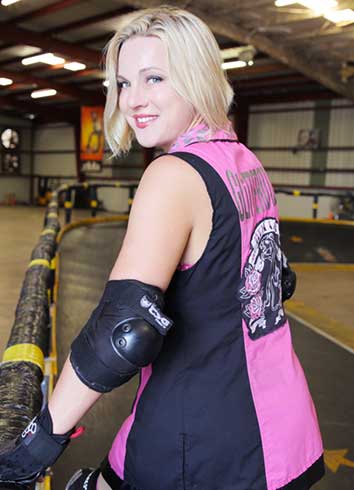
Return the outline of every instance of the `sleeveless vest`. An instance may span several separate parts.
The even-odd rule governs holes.
[[[166,293],[166,312],[176,323],[166,339],[161,353],[155,362],[142,370],[140,383],[132,412],[120,429],[109,455],[110,464],[120,478],[140,490],[274,490],[286,487],[291,480],[293,490],[307,489],[304,473],[322,457],[323,449],[314,407],[301,366],[293,350],[289,325],[281,300],[281,254],[278,211],[274,191],[260,162],[246,147],[239,143],[233,131],[220,131],[208,138],[207,127],[200,125],[178,139],[169,152],[189,163],[203,179],[213,207],[212,230],[205,249],[199,260],[191,266],[182,265],[176,270]]]

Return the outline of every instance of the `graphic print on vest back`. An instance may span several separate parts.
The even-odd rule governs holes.
[[[281,280],[282,262],[282,254],[280,245],[279,230],[279,225],[276,219],[272,218],[266,218],[258,223],[251,237],[250,246],[251,250],[243,270],[238,297],[241,303],[242,316],[246,323],[249,333],[250,339],[255,340],[266,335],[284,325],[286,318],[282,304]]]

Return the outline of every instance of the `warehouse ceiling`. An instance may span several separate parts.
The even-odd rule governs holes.
[[[354,100],[354,1],[338,0],[305,0],[297,3],[284,0],[207,0],[176,1],[167,3],[186,8],[203,18],[217,37],[225,62],[237,61],[241,67],[228,69],[227,73],[235,88],[237,102],[244,104],[304,100],[326,99],[340,97]],[[28,118],[40,122],[77,120],[80,105],[104,104],[105,94],[102,52],[105,45],[119,25],[141,8],[160,5],[162,1],[144,0],[21,0],[8,6],[0,5],[0,106],[2,112]],[[53,66],[40,62],[24,65],[23,60],[43,53],[52,53],[59,58]],[[55,96],[33,99],[33,92],[42,89],[56,90]],[[80,71],[71,71],[65,65],[69,62],[82,63]],[[328,9],[324,8],[327,3],[333,6]]]

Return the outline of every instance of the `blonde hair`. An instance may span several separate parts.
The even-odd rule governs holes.
[[[233,98],[233,91],[221,67],[221,58],[220,51],[214,36],[206,24],[192,13],[170,6],[160,6],[162,7],[140,10],[128,23],[118,30],[106,47],[106,77],[109,82],[104,115],[104,124],[107,141],[114,155],[119,155],[130,150],[134,134],[119,109],[118,102],[119,97],[117,79],[119,51],[124,42],[133,37],[140,36],[154,36],[159,38],[167,45],[170,81],[173,87],[179,95],[192,104],[197,116],[197,121],[202,121],[209,127],[210,131],[226,128],[229,124],[227,114]]]

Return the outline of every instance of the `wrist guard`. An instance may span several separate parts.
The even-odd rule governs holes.
[[[47,405],[41,413],[32,420],[17,439],[12,441],[0,450],[0,483],[24,485],[32,483],[45,472],[46,468],[52,465],[58,458],[70,442],[70,437],[73,433],[74,429],[62,435],[57,435],[52,433],[52,420]]]

